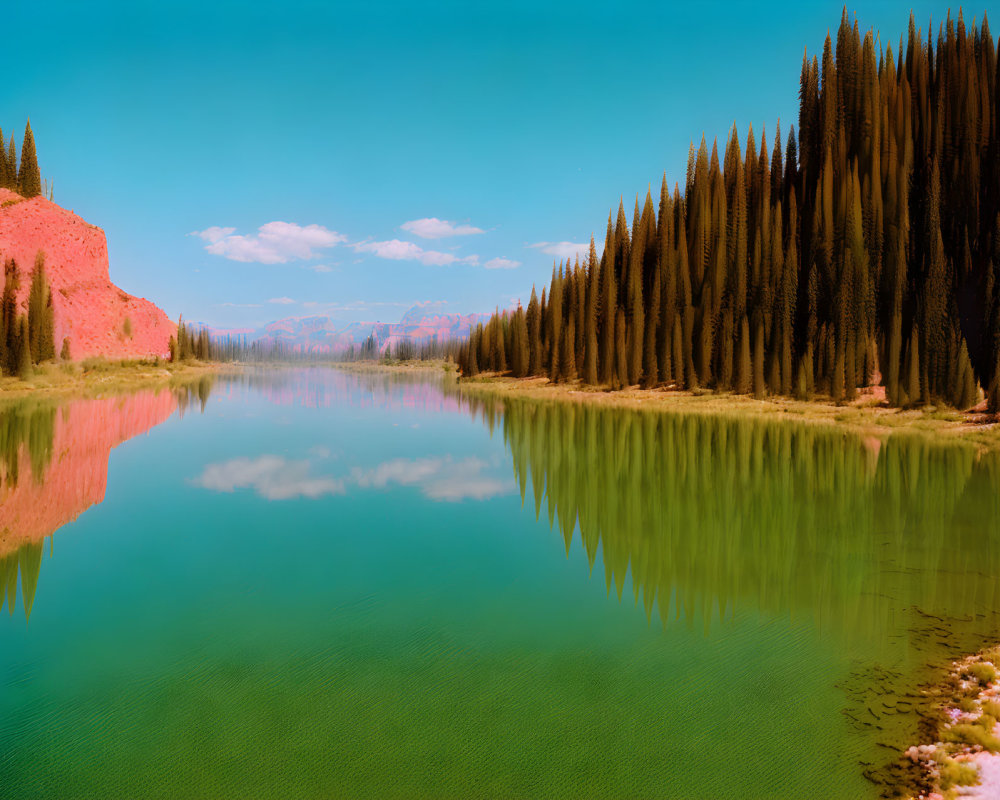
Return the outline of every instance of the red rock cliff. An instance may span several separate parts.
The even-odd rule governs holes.
[[[169,338],[176,333],[176,326],[153,302],[131,296],[110,281],[106,238],[103,230],[42,197],[25,199],[8,190],[0,189],[0,259],[15,258],[20,272],[19,301],[24,312],[27,308],[27,298],[36,252],[42,250],[46,257],[46,273],[51,290],[54,310],[56,353],[60,352],[64,338],[69,338],[71,355],[75,359],[98,355],[116,359],[169,355]],[[131,337],[124,334],[125,319],[131,320]]]

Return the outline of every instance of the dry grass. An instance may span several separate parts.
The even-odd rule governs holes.
[[[905,410],[891,407],[875,394],[860,394],[853,402],[839,405],[824,399],[801,401],[783,397],[754,398],[746,395],[658,388],[649,390],[634,387],[613,391],[573,383],[553,384],[545,378],[518,379],[491,375],[482,375],[473,379],[463,379],[459,385],[463,393],[513,396],[560,402],[597,403],[609,406],[653,411],[747,416],[771,421],[785,419],[806,424],[817,424],[841,427],[863,435],[882,438],[897,432],[914,432],[960,438],[983,449],[1000,448],[1000,428],[995,417],[980,413],[963,413],[952,409],[929,407]]]
[[[179,379],[183,380],[226,370],[227,366],[212,363],[186,362],[175,364],[166,361],[150,360],[111,361],[101,358],[93,358],[78,362],[47,363],[34,367],[32,376],[26,380],[13,377],[0,377],[0,399],[17,399],[32,396],[54,396],[68,394],[101,394],[163,384]]]

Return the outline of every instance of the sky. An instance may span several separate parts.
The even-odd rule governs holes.
[[[826,31],[836,32],[843,5],[837,2],[544,3],[515,0],[500,3],[170,2],[38,2],[4,9],[4,29],[33,35],[5,37],[8,66],[0,94],[0,127],[20,137],[30,116],[43,177],[53,181],[55,201],[106,230],[112,280],[129,292],[154,300],[172,316],[228,328],[253,327],[278,318],[326,315],[340,321],[395,321],[416,304],[438,313],[483,312],[526,300],[550,276],[554,260],[572,255],[593,236],[602,244],[609,211],[623,198],[630,223],[636,193],[657,195],[662,176],[683,183],[689,143],[718,137],[721,149],[734,122],[745,147],[747,126],[772,138],[779,118],[783,137],[797,120],[798,79],[804,49],[821,55]],[[921,28],[944,19],[948,6],[935,3],[862,2],[847,7],[864,30],[874,28],[895,48],[913,10]]]

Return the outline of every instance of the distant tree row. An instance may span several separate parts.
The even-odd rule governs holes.
[[[863,36],[844,11],[835,46],[828,35],[821,59],[804,57],[800,79],[799,134],[793,128],[783,143],[779,126],[769,152],[766,134],[759,145],[751,127],[744,151],[734,126],[720,160],[717,144],[690,149],[685,186],[669,189],[664,175],[657,209],[650,194],[636,203],[630,230],[622,203],[610,217],[600,259],[593,242],[586,258],[554,267],[550,284],[524,308],[502,312],[474,330],[459,359],[464,375],[486,370],[620,388],[626,385],[700,387],[743,393],[852,398],[858,388],[881,383],[895,406],[941,401],[963,408],[974,404],[982,386],[994,411],[1000,404],[1000,86],[997,51],[986,20],[968,29],[961,15],[925,38],[911,17],[907,42],[883,51],[872,30]]]
[[[463,345],[459,339],[440,339],[436,336],[423,340],[416,340],[404,336],[386,344],[384,349],[373,332],[359,347],[353,344],[336,356],[336,360],[349,362],[381,359],[385,361],[417,361],[456,360]]]
[[[30,376],[33,365],[55,358],[54,319],[51,292],[45,274],[45,256],[40,250],[36,255],[28,297],[28,309],[26,314],[19,312],[17,296],[21,284],[19,267],[13,258],[5,261],[3,293],[0,297],[0,369],[4,375],[15,375],[24,378]]]
[[[204,361],[213,360],[212,345],[208,330],[204,327],[197,329],[192,325],[184,323],[183,316],[179,316],[177,327],[177,337],[170,337],[169,343],[170,361],[177,362],[195,359]]]
[[[44,187],[40,174],[32,129],[28,120],[22,142],[20,163],[18,160],[14,137],[10,136],[9,143],[5,146],[3,133],[0,129],[0,187],[14,191],[27,198],[35,197],[43,193],[43,188],[47,189],[45,195],[52,200],[52,189],[48,186]]]
[[[360,345],[354,344],[339,352],[325,354],[274,338],[249,340],[246,336],[237,334],[211,335],[209,330],[186,324],[181,317],[178,321],[178,335],[170,340],[171,361],[180,361],[191,359],[231,362],[255,363],[272,362],[315,362],[324,358],[335,361],[348,362],[385,360],[391,361],[430,360],[456,360],[463,345],[460,340],[431,338],[422,342],[403,337],[383,347],[373,331]]]
[[[170,361],[177,362],[191,360],[254,363],[286,361],[316,361],[316,355],[276,339],[248,340],[247,336],[238,334],[212,335],[207,328],[186,323],[181,315],[177,324],[177,335],[169,339]]]

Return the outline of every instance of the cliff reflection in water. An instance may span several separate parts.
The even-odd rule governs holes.
[[[1000,507],[1000,453],[980,454],[970,445],[901,434],[880,442],[817,426],[711,416],[637,412],[573,404],[515,401],[471,401],[491,427],[500,423],[522,495],[562,533],[568,553],[576,531],[593,570],[600,551],[606,585],[621,597],[629,575],[635,595],[651,617],[655,608],[663,623],[678,617],[707,626],[742,609],[799,616],[864,637],[892,634],[905,624],[902,615],[915,607],[928,614],[991,618],[1000,605],[998,511]]]
[[[33,400],[19,401],[0,407],[0,610],[6,604],[11,614],[16,610],[19,578],[25,616],[29,618],[40,574],[45,538],[106,497],[108,466],[111,449],[165,421],[175,410],[198,406],[203,410],[212,387],[212,380],[203,378],[196,382],[121,396],[69,400],[62,403]]]

